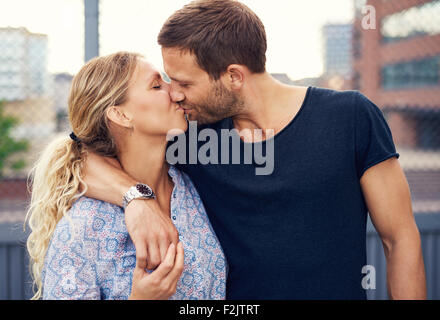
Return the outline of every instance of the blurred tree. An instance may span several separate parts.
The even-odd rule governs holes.
[[[2,178],[4,174],[4,170],[7,168],[17,171],[25,166],[25,159],[20,159],[11,161],[10,158],[12,155],[22,151],[26,151],[28,149],[29,145],[28,141],[24,140],[15,140],[11,135],[11,131],[18,123],[18,119],[4,114],[4,106],[2,101],[0,101],[0,178]]]

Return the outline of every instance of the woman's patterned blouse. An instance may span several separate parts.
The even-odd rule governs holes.
[[[69,211],[70,222],[66,216],[60,220],[52,237],[45,259],[43,274],[43,299],[128,299],[132,285],[132,276],[136,263],[135,248],[126,229],[123,209],[116,205],[82,196],[77,200]],[[201,299],[205,300],[212,299],[220,300],[225,299],[227,265],[223,251],[209,221],[200,197],[188,176],[171,165],[168,172],[174,183],[174,187],[171,198],[171,218],[178,231],[184,250],[184,269],[178,283],[176,293],[169,299]]]

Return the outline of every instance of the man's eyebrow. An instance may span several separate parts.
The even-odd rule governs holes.
[[[189,84],[192,82],[190,81],[186,81],[177,79],[173,77],[169,76],[170,79],[176,82],[181,83],[185,83]]]

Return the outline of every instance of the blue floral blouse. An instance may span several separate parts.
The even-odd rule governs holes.
[[[136,263],[135,248],[126,229],[123,209],[116,205],[82,196],[76,201],[69,212],[74,228],[72,229],[68,219],[64,217],[59,222],[52,237],[46,256],[42,277],[43,283],[43,299],[128,299],[132,285],[132,276]],[[168,173],[175,183],[171,199],[171,217],[179,233],[179,237],[184,247],[184,269],[178,283],[176,292],[170,299],[176,300],[191,299],[213,299],[220,300],[225,299],[227,266],[223,251],[209,221],[199,195],[188,176],[171,165]]]

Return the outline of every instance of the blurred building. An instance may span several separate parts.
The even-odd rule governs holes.
[[[292,85],[293,83],[293,82],[287,74],[283,73],[271,73],[272,78],[273,77],[282,83],[289,85]]]
[[[325,24],[322,29],[323,47],[324,72],[321,78],[323,86],[338,90],[351,89],[352,67],[352,46],[353,24]]]
[[[353,44],[353,88],[359,90],[381,107],[391,128],[396,145],[401,156],[400,161],[404,168],[412,191],[414,212],[440,212],[440,0],[431,1],[427,0],[356,0],[356,9]],[[365,24],[367,11],[360,10],[367,5],[374,7],[376,28],[369,28]]]
[[[25,160],[28,165],[17,175],[25,177],[42,146],[53,136],[56,126],[56,115],[50,90],[51,82],[47,67],[48,43],[48,35],[32,33],[24,28],[8,28],[0,28],[0,100],[4,102],[5,114],[10,115],[18,119],[19,123],[13,130],[12,134],[15,139],[27,139],[30,143],[30,149],[24,154],[18,154],[13,156]],[[5,173],[7,177],[13,177],[17,174],[11,171]]]
[[[311,78],[306,78],[295,80],[291,79],[287,74],[283,73],[272,73],[271,75],[276,79],[282,83],[289,85],[302,86],[308,87],[311,86],[315,86],[317,87],[322,86],[322,81],[321,77]]]
[[[352,57],[351,53],[352,47],[352,36],[353,24],[327,24],[323,26],[323,38],[324,46],[323,50],[324,58],[324,73],[329,74],[339,74],[348,78],[351,74],[352,68]]]
[[[61,73],[53,75],[53,93],[54,105],[56,113],[57,123],[56,131],[67,131],[70,127],[68,119],[68,99],[70,91],[71,84],[73,76],[67,73]]]
[[[322,87],[326,85],[323,83],[323,79],[320,77],[309,77],[311,78],[306,78],[295,80],[293,81],[293,85],[299,86],[303,86],[310,87],[308,86]]]
[[[48,40],[46,35],[33,33],[24,28],[9,28],[0,28],[0,41],[2,48],[0,52],[0,100],[13,101],[20,100],[24,100],[29,98],[40,97],[47,94],[48,86],[47,57],[48,52],[47,43]]]

